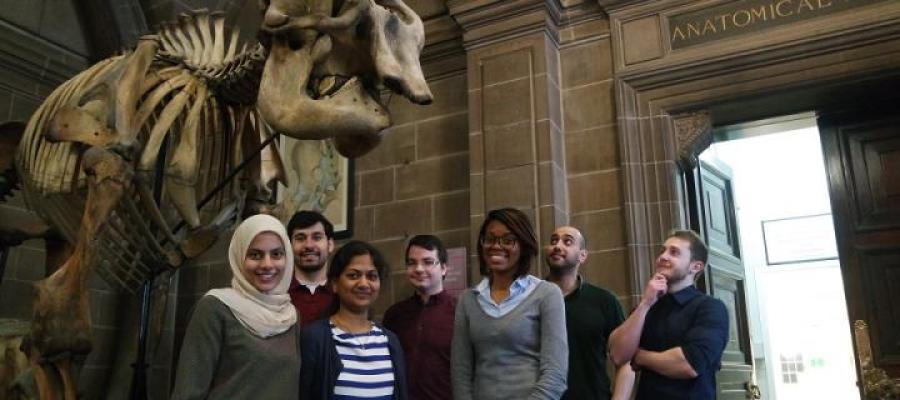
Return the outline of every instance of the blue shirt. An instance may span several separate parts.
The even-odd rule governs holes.
[[[659,299],[648,312],[643,329],[639,347],[646,350],[659,352],[680,346],[688,362],[699,376],[692,379],[677,379],[664,376],[646,368],[642,370],[636,399],[653,400],[683,399],[688,400],[716,398],[715,374],[719,368],[722,354],[728,339],[729,329],[728,316],[724,303],[716,298],[705,295],[692,285],[673,294],[668,294]]]
[[[490,289],[490,282],[488,278],[484,278],[473,290],[478,292],[477,300],[479,305],[483,311],[490,316],[496,318],[502,317],[511,311],[526,298],[535,288],[540,279],[531,275],[525,274],[514,280],[509,289],[509,296],[498,304],[491,298]]]

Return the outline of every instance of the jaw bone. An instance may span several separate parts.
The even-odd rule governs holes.
[[[307,38],[311,32],[319,32],[328,36],[333,41],[334,49],[317,65],[313,75],[320,77],[331,74],[346,76],[370,76],[377,79],[376,83],[402,95],[414,103],[424,105],[430,104],[433,98],[422,71],[419,58],[424,45],[424,27],[420,17],[401,0],[346,0],[335,16],[330,16],[330,3],[325,7],[326,11],[308,9],[306,13],[298,13],[292,2],[288,1],[273,1],[265,8],[263,30],[270,34]]]
[[[327,36],[320,36],[313,44],[306,44],[298,50],[291,49],[284,37],[273,36],[268,59],[264,70],[258,98],[258,107],[266,122],[278,132],[299,139],[323,139],[337,134],[356,135],[375,135],[390,125],[389,115],[384,109],[367,91],[360,80],[354,77],[331,96],[320,99],[313,99],[308,92],[307,88],[315,62],[331,49],[330,40]]]

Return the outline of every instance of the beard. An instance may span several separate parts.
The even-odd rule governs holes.
[[[690,279],[689,272],[689,266],[685,266],[682,268],[673,265],[662,269],[661,270],[658,266],[656,271],[661,273],[666,277],[668,287],[682,282],[686,279]]]
[[[562,273],[570,271],[574,269],[578,265],[576,260],[571,260],[566,257],[555,261],[552,257],[547,257],[546,261],[548,266],[552,272],[557,273]]]
[[[306,263],[298,262],[294,264],[296,268],[305,272],[315,272],[319,271],[324,268],[326,264],[325,259],[320,258],[320,261],[316,263]]]
[[[674,272],[670,278],[668,278],[667,282],[669,286],[683,282],[685,279],[689,279],[689,275],[684,271],[672,271]]]

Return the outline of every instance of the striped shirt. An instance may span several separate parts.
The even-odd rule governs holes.
[[[360,334],[347,333],[331,323],[332,334],[339,357],[343,365],[334,388],[335,400],[375,399],[382,400],[390,400],[394,398],[394,374],[391,356],[388,346],[388,338],[377,326],[373,326],[371,332]]]

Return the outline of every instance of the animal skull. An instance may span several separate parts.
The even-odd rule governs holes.
[[[390,117],[380,100],[380,88],[385,87],[419,104],[428,104],[433,100],[418,61],[424,42],[424,30],[420,17],[400,0],[350,0],[343,2],[336,15],[332,16],[333,2],[329,0],[263,0],[261,4],[264,14],[262,31],[268,34],[269,56],[265,66],[259,93],[259,109],[265,119],[277,132],[301,139],[318,139],[334,136],[340,152],[348,156],[358,156],[375,147],[380,140],[379,132],[390,125]]]

